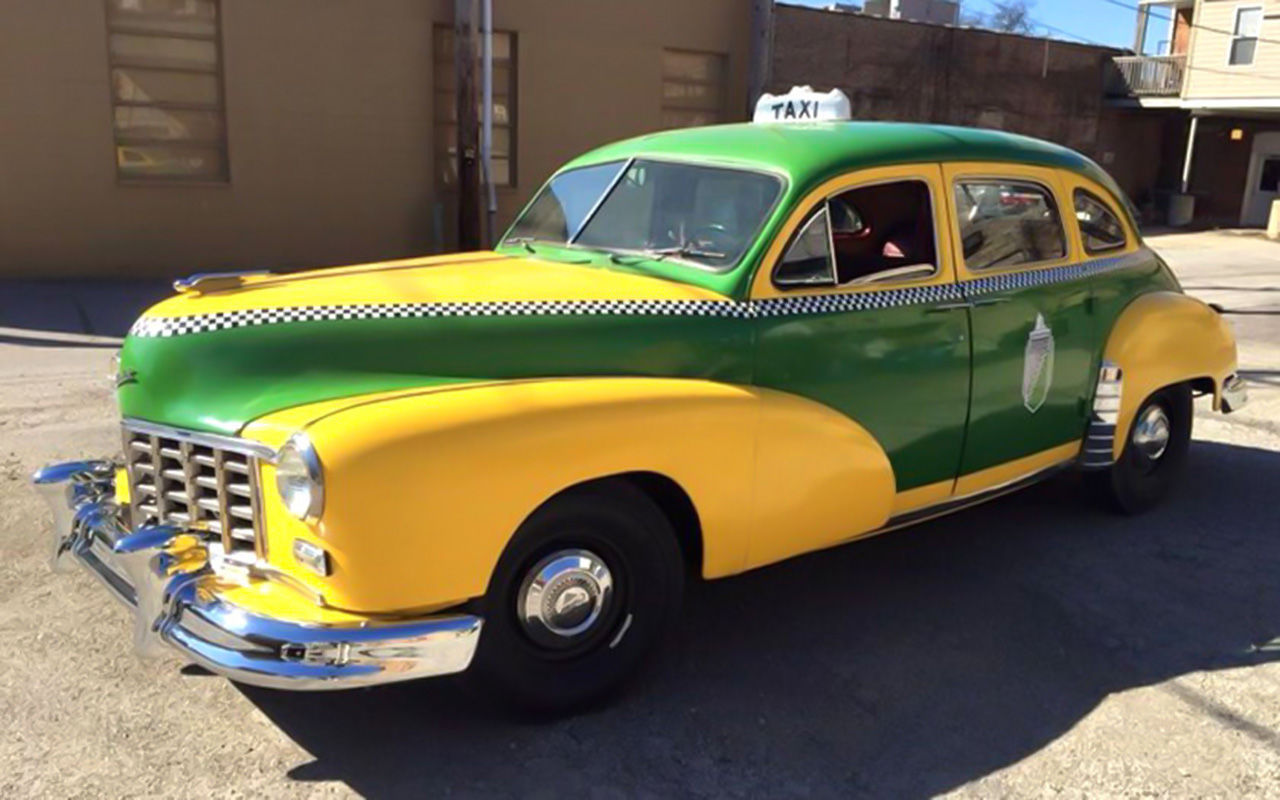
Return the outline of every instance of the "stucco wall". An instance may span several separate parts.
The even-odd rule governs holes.
[[[199,270],[320,265],[409,255],[448,247],[435,237],[434,213],[449,208],[451,198],[435,190],[433,155],[432,25],[451,21],[452,1],[432,0],[221,0],[230,183],[223,185],[120,185],[115,175],[103,0],[4,0],[0,13],[0,276],[172,276]],[[500,191],[500,227],[557,164],[591,146],[660,127],[662,50],[666,47],[722,53],[730,58],[730,109],[745,114],[749,0],[632,0],[604,3],[587,0],[524,0],[496,3],[496,26],[518,34],[517,187]]]

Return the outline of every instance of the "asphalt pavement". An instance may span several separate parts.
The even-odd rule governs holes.
[[[26,482],[41,463],[117,450],[116,413],[106,375],[114,337],[156,287],[29,287],[0,300],[0,638],[8,647],[0,666],[0,794],[38,797],[211,796],[614,797],[1082,797],[1086,796],[1273,797],[1280,795],[1280,479],[1280,245],[1251,235],[1221,232],[1152,237],[1189,292],[1225,306],[1240,338],[1241,368],[1252,384],[1252,404],[1240,414],[1221,418],[1199,403],[1189,478],[1167,504],[1142,518],[1120,518],[1096,505],[1073,474],[945,519],[692,589],[671,646],[622,697],[591,712],[560,720],[511,718],[452,678],[342,693],[298,694],[241,687],[170,659],[139,661],[132,654],[127,616],[89,576],[46,571],[46,513]]]

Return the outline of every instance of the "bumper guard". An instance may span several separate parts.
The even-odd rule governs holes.
[[[267,687],[300,690],[340,689],[456,673],[466,669],[475,651],[482,622],[478,616],[455,614],[391,620],[378,618],[338,624],[296,622],[259,615],[220,599],[216,589],[224,584],[211,565],[208,537],[200,532],[169,525],[144,526],[131,531],[114,499],[115,464],[109,461],[78,461],[46,466],[32,480],[54,513],[51,555],[53,569],[64,572],[68,563],[78,561],[134,612],[134,644],[141,655],[154,656],[173,648],[191,661],[235,681]]]

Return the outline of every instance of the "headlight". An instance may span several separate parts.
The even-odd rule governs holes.
[[[289,512],[300,519],[310,522],[318,521],[323,510],[323,476],[320,462],[312,444],[305,434],[300,433],[293,435],[280,450],[276,467],[276,485],[282,501]]]

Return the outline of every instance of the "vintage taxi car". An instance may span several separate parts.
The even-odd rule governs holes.
[[[1063,147],[1000,132],[915,124],[780,120],[665,132],[604,146],[563,166],[527,205],[496,250],[295,273],[195,275],[134,323],[117,362],[124,449],[118,458],[48,466],[34,477],[55,510],[54,560],[80,562],[134,611],[139,650],[172,652],[240,682],[295,689],[345,688],[469,670],[504,697],[561,707],[600,696],[628,675],[678,616],[685,575],[716,579],[947,513],[1077,466],[1119,510],[1138,513],[1164,497],[1187,461],[1194,395],[1229,413],[1244,402],[1233,337],[1218,310],[1185,295],[1161,258],[1145,247],[1120,189],[1095,163]]]

